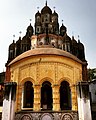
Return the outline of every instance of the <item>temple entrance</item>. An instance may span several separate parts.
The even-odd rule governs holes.
[[[34,97],[34,93],[32,85],[33,85],[32,82],[28,81],[24,83],[24,103],[23,104],[24,108],[33,108],[33,103]]]
[[[41,90],[41,106],[42,110],[52,110],[52,92],[51,83],[47,81],[46,81],[44,82],[43,82]]]
[[[71,89],[70,91],[69,83],[67,81],[63,81],[62,83],[61,81],[60,90],[60,106],[61,110],[71,110]]]

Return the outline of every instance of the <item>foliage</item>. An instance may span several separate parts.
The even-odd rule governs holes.
[[[92,69],[89,68],[87,71],[88,73],[88,80],[91,81],[95,79],[96,79],[96,68]]]

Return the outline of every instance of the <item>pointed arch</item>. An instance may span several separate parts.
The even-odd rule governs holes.
[[[43,78],[40,80],[40,85],[44,84],[43,83],[43,82],[48,81],[52,84],[51,85],[53,84],[53,80],[51,78],[47,77]]]
[[[33,86],[35,82],[34,79],[30,78],[32,77],[28,77],[26,78],[22,80],[21,79],[20,85],[24,86],[24,84],[27,80],[28,81],[32,82]]]
[[[71,86],[71,82],[69,81],[71,81],[68,77],[64,77],[59,80],[58,81],[59,87],[61,83],[61,82],[65,81],[69,83],[69,86]]]

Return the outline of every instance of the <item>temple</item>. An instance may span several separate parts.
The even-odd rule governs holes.
[[[8,58],[6,65],[6,77],[5,81],[6,85],[5,93],[9,89],[9,93],[5,94],[5,97],[4,106],[7,102],[7,105],[11,104],[13,107],[9,110],[15,112],[15,120],[34,120],[32,119],[41,120],[69,120],[81,120],[86,120],[86,116],[91,120],[90,107],[90,100],[88,91],[89,91],[88,87],[87,78],[87,62],[85,58],[84,46],[79,39],[75,40],[74,36],[70,37],[67,33],[67,29],[63,22],[60,27],[58,19],[58,14],[55,9],[53,12],[49,6],[48,7],[47,2],[40,12],[39,9],[35,15],[35,27],[32,27],[31,23],[27,28],[25,36],[19,38],[16,42],[13,39],[13,43],[9,45]],[[10,114],[5,111],[3,113],[3,119]],[[13,116],[9,116],[9,120],[13,120]],[[6,98],[7,95],[10,98]],[[9,99],[10,103],[7,101]],[[82,107],[83,109],[85,111],[82,111]],[[86,107],[85,105],[86,102]]]

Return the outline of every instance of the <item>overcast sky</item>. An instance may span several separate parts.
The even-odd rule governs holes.
[[[75,38],[78,39],[78,34],[80,37],[80,41],[84,44],[85,48],[85,53],[86,59],[88,62],[88,68],[96,68],[96,0],[47,0],[48,6],[53,10],[54,5],[56,7],[55,9],[56,11],[59,15],[59,22],[61,27],[62,19],[64,24],[67,28],[67,32],[70,37],[71,37],[73,34]],[[19,32],[22,31],[21,37],[23,37],[25,35],[26,31],[26,29],[30,23],[30,19],[32,19],[32,24],[34,27],[34,22],[35,16],[34,16],[37,11],[37,7],[39,7],[40,12],[43,7],[44,7],[46,0],[1,0],[3,1],[0,0],[0,71],[1,73],[4,69],[5,71],[5,63],[7,62],[8,56],[8,48],[9,44],[11,44],[13,40],[13,36],[15,33],[15,40],[17,41],[20,35]]]

